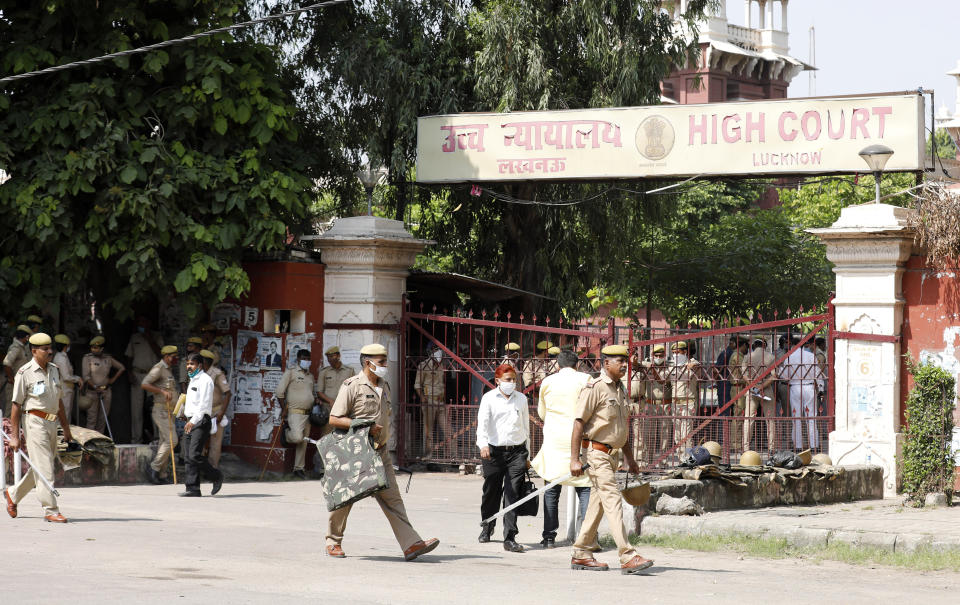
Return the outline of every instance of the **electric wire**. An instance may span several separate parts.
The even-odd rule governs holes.
[[[0,83],[12,82],[37,76],[95,64],[123,57],[150,52],[156,50],[194,41],[202,38],[241,29],[326,7],[347,2],[350,0],[329,0],[322,2],[272,15],[240,23],[154,44],[91,58],[58,65],[30,72],[8,76],[0,78]]]

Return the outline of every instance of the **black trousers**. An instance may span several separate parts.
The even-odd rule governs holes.
[[[509,450],[490,445],[491,458],[482,460],[484,480],[482,491],[481,520],[488,518],[500,511],[501,501],[505,507],[519,499],[518,495],[525,477],[528,454],[526,444]],[[503,516],[504,528],[504,540],[513,540],[518,532],[515,512],[512,511]],[[488,528],[492,531],[495,525],[493,520]]]
[[[201,475],[211,482],[221,477],[219,470],[212,466],[203,452],[204,448],[208,442],[212,425],[210,417],[205,415],[199,424],[193,427],[190,433],[185,435],[186,443],[186,468],[185,483],[187,491],[199,491],[201,479]]]

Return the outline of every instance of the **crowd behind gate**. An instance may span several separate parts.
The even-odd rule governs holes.
[[[745,333],[689,339],[632,349],[628,373],[621,381],[630,403],[630,444],[639,466],[651,469],[675,465],[686,449],[713,440],[723,445],[724,461],[736,462],[743,451],[754,450],[766,456],[778,450],[825,450],[834,417],[827,398],[828,370],[826,338],[784,330],[779,332]],[[400,417],[404,422],[399,453],[406,459],[460,464],[479,461],[479,452],[472,442],[480,400],[493,382],[493,370],[504,362],[518,368],[518,389],[527,396],[530,409],[530,444],[536,454],[542,439],[542,424],[536,413],[539,391],[544,378],[557,372],[556,356],[564,349],[578,353],[580,370],[596,377],[599,373],[598,359],[589,350],[561,337],[557,341],[541,340],[531,345],[511,341],[483,350],[476,344],[444,347],[461,353],[454,358],[443,352],[436,342],[423,338],[420,351],[411,351],[403,368],[407,387]]]

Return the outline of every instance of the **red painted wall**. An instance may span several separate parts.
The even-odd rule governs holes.
[[[910,354],[917,362],[932,355],[941,367],[949,368],[953,366],[953,373],[960,371],[960,273],[955,269],[940,271],[928,267],[924,256],[914,255],[908,261],[903,278],[903,290],[905,301],[901,352]],[[901,361],[901,422],[905,422],[906,400],[913,385],[912,376],[907,372],[906,363]],[[960,424],[960,412],[954,411],[955,424]],[[960,468],[954,488],[960,490]]]
[[[243,264],[250,278],[251,290],[245,298],[234,302],[244,309],[250,306],[258,310],[256,323],[252,326],[244,325],[242,314],[239,322],[231,322],[229,333],[236,347],[238,330],[248,330],[262,333],[267,329],[272,332],[272,327],[264,326],[264,310],[301,310],[305,312],[305,332],[314,334],[312,344],[312,364],[311,371],[315,377],[323,362],[322,345],[324,286],[324,266],[318,262],[264,261]],[[255,413],[235,413],[231,428],[231,444],[224,448],[247,462],[262,467],[270,451],[270,447],[282,426],[274,428],[270,436],[270,441],[266,443],[256,440],[256,431],[259,415]],[[292,470],[294,451],[292,447],[283,447],[278,438],[275,449],[269,457],[268,471],[287,472]],[[266,333],[271,337],[283,337],[283,368],[287,365],[286,339],[290,334]],[[306,465],[312,469],[313,449],[308,447]],[[263,400],[269,400],[273,394],[262,391]],[[315,428],[311,438],[319,438],[319,431]],[[240,357],[237,351],[233,359]]]

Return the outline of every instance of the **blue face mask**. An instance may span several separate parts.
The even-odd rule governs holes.
[[[197,369],[196,369],[192,371],[188,371],[188,375],[191,379],[192,378],[199,374],[200,370],[198,367]]]
[[[309,370],[311,366],[311,360],[301,359],[299,362],[300,369],[301,368],[305,370]]]

